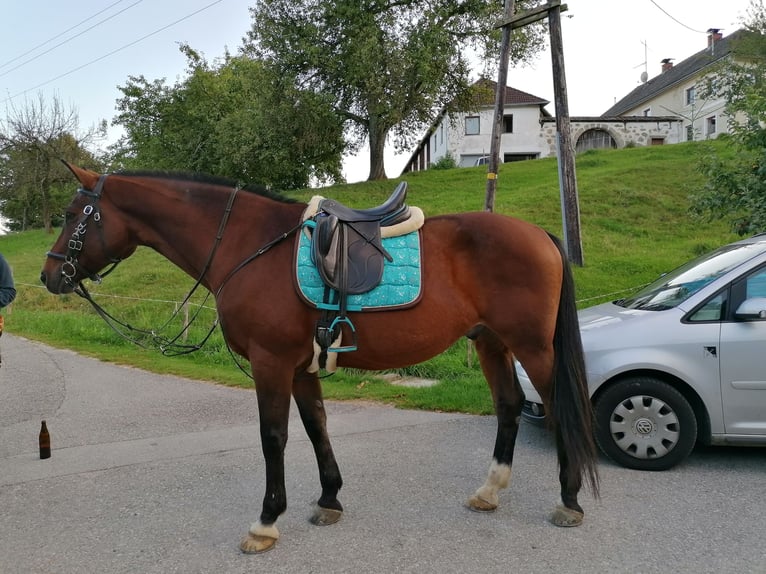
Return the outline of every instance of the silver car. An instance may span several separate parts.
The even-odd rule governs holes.
[[[631,297],[581,310],[579,314],[590,394],[594,406],[596,442],[605,454],[620,465],[641,470],[665,470],[686,459],[696,443],[723,445],[766,445],[766,233],[721,247],[661,277]],[[538,422],[544,418],[541,401],[520,364],[516,364],[526,399],[523,417]]]

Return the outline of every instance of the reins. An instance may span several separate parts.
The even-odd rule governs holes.
[[[79,269],[90,279],[100,283],[103,277],[111,273],[121,260],[110,257],[113,266],[101,275],[89,272],[78,263],[77,256],[83,247],[85,237],[87,219],[92,216],[102,232],[100,236],[105,249],[100,211],[97,206],[106,175],[101,177],[94,191],[79,189],[78,192],[94,199],[93,203],[86,206],[68,245],[67,255],[50,252],[46,255],[53,258],[64,260],[66,265],[71,266],[71,274],[61,270],[64,277],[73,287],[73,292],[87,301],[110,328],[124,339],[142,348],[158,348],[164,356],[176,356],[188,354],[199,350],[205,345],[220,322],[218,314],[202,340],[193,344],[179,343],[178,340],[187,332],[197,319],[207,301],[212,293],[208,291],[198,309],[175,336],[167,337],[160,334],[176,317],[193,296],[202,283],[210,268],[222,240],[235,200],[240,188],[236,186],[230,194],[212,246],[201,272],[192,288],[166,321],[159,328],[148,330],[135,327],[126,322],[116,318],[97,303],[81,281],[74,284],[72,279]],[[251,262],[300,229],[301,223],[267,243],[240,263],[226,275],[216,291],[216,298],[231,278]],[[247,376],[251,377],[235,359],[235,363]],[[228,351],[233,357],[233,352],[224,338]],[[152,344],[146,343],[147,338]]]

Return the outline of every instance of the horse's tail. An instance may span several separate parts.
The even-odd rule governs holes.
[[[557,443],[565,453],[570,484],[576,484],[575,480],[584,480],[595,497],[599,497],[599,480],[597,468],[598,457],[593,434],[593,417],[586,376],[584,355],[578,321],[575,294],[575,286],[571,268],[562,244],[557,237],[550,235],[561,254],[563,266],[563,278],[553,344],[554,348],[554,375],[551,410]]]

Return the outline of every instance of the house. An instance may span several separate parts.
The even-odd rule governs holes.
[[[707,47],[674,66],[670,58],[663,60],[660,74],[637,87],[599,117],[570,116],[570,131],[576,153],[595,148],[622,148],[628,146],[662,145],[715,137],[728,131],[728,121],[724,111],[725,102],[721,99],[701,98],[703,83],[710,76],[714,66],[732,55],[732,43],[744,32],[738,31],[725,38],[717,28],[708,31]],[[424,170],[448,154],[462,167],[477,165],[477,160],[489,154],[494,112],[495,82],[483,79],[476,82],[486,88],[477,102],[475,110],[451,114],[443,110],[427,131],[405,166],[402,173]],[[557,139],[556,120],[545,108],[549,101],[508,86],[504,98],[504,118],[500,157],[503,162],[557,156]]]
[[[714,138],[728,131],[728,119],[724,112],[725,102],[721,97],[705,97],[705,84],[714,78],[714,66],[731,57],[733,44],[746,32],[740,30],[726,37],[721,34],[719,29],[709,29],[707,39],[707,47],[675,65],[672,58],[666,58],[661,61],[661,73],[640,85],[616,103],[602,115],[606,117],[630,117],[675,116],[682,124],[682,141],[689,141]]]
[[[449,155],[462,167],[472,166],[489,154],[494,112],[496,81],[481,79],[474,84],[476,93],[474,110],[452,114],[443,109],[429,128],[406,164],[403,173],[428,169],[430,165]],[[540,119],[551,115],[543,107],[550,102],[544,99],[511,87],[506,87],[504,97],[503,133],[501,140],[500,159],[505,162],[537,158],[547,154],[541,146],[540,129]]]

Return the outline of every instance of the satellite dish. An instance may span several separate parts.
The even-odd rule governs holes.
[[[640,76],[640,79],[642,83],[646,83],[648,79],[648,75],[646,71],[643,71]]]

